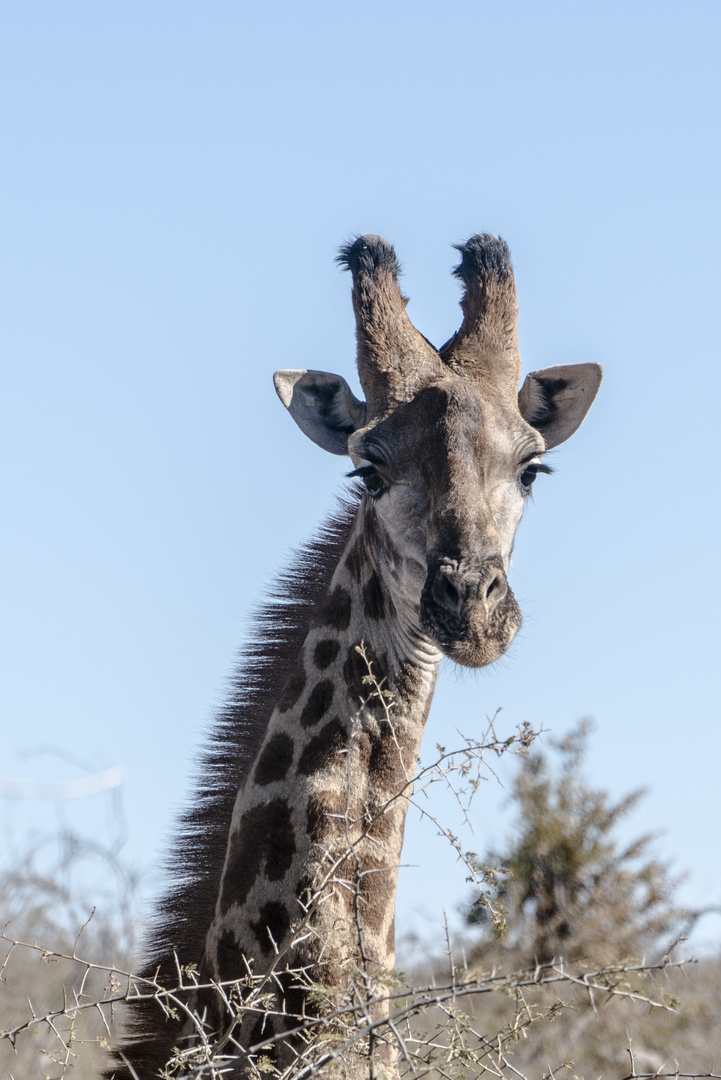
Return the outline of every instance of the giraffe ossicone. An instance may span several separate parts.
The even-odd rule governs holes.
[[[303,1075],[305,1042],[293,1032],[310,1018],[341,1008],[362,984],[366,991],[394,965],[394,904],[408,796],[441,657],[472,667],[491,664],[509,647],[522,619],[507,578],[516,530],[535,477],[548,469],[541,458],[578,429],[596,394],[603,374],[598,364],[578,364],[531,372],[521,387],[515,286],[508,247],[496,237],[479,234],[460,247],[463,321],[457,333],[438,351],[412,326],[398,282],[399,266],[392,246],[380,237],[364,236],[343,247],[338,260],[352,273],[359,377],[366,400],[359,400],[341,375],[303,369],[275,373],[276,392],[302,432],[327,452],[350,456],[358,483],[345,507],[305,551],[261,616],[258,638],[249,646],[204,760],[197,802],[184,818],[173,858],[177,883],[159,909],[146,974],[174,986],[179,965],[196,965],[202,985],[243,982],[248,1008],[235,1022],[218,992],[195,992],[195,1021],[170,1017],[153,1001],[137,1007],[132,1033],[122,1050],[127,1062],[114,1075],[146,1079],[166,1063],[172,1048],[204,1043],[234,1059],[232,1076],[247,1074],[250,1053],[261,1047],[284,1076]],[[366,1045],[328,1059],[343,1077],[370,1076]],[[377,1034],[373,1050],[387,1076],[396,1075],[392,1045]],[[385,1004],[368,1006],[382,1033]],[[259,978],[266,994],[253,995]]]

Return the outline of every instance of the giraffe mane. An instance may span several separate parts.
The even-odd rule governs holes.
[[[169,886],[156,904],[145,943],[145,961],[140,975],[173,986],[177,980],[176,955],[181,965],[201,965],[204,943],[215,909],[234,804],[240,782],[248,774],[277,701],[307,635],[314,612],[325,595],[333,573],[348,540],[363,489],[356,484],[340,498],[313,538],[298,548],[274,582],[265,601],[254,611],[254,634],[241,650],[225,704],[221,707],[196,767],[195,795],[175,829],[165,867]],[[157,1038],[143,1046],[143,1034],[157,1026],[157,1004],[151,1001],[134,1003],[127,1024],[124,1045],[133,1047],[134,1062],[153,1067],[166,1064],[165,1048]],[[109,1075],[126,1075],[121,1066],[120,1072],[111,1069]]]

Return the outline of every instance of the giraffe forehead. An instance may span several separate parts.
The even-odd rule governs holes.
[[[410,401],[403,403],[376,423],[358,432],[349,441],[349,449],[354,456],[374,463],[414,467],[422,462],[431,467],[431,475],[443,471],[449,456],[465,455],[471,457],[503,460],[510,455],[515,457],[519,446],[530,442],[539,454],[544,450],[542,438],[523,418],[515,403],[504,395],[499,395],[496,387],[480,381],[449,377],[424,388]]]

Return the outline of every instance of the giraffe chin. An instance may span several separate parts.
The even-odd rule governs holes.
[[[509,648],[522,622],[521,610],[510,589],[502,603],[496,607],[490,619],[486,619],[484,605],[480,602],[468,604],[460,625],[450,627],[447,620],[437,619],[438,613],[426,606],[421,606],[421,621],[424,630],[449,659],[464,667],[478,668],[490,665],[499,659]]]

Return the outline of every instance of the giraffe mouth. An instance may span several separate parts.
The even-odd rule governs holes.
[[[508,649],[521,624],[521,612],[507,581],[500,558],[491,557],[469,572],[461,569],[456,560],[441,558],[433,562],[427,576],[420,603],[420,615],[422,628],[447,656],[463,666],[480,667],[493,663]]]

